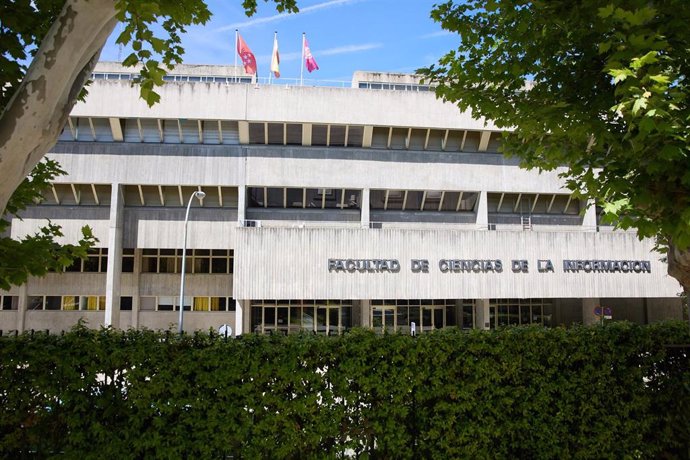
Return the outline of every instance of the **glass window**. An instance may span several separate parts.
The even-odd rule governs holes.
[[[123,249],[122,264],[121,271],[124,273],[132,273],[134,270],[134,249],[129,248]]]
[[[29,297],[28,298],[28,310],[43,310],[44,306],[44,297],[42,296],[31,296]]]
[[[337,334],[350,328],[352,324],[352,308],[351,301],[325,300],[312,301],[292,300],[283,299],[278,301],[266,300],[252,300],[252,331],[259,333],[293,333],[303,331],[325,334]],[[228,297],[228,310],[234,311],[235,300]]]
[[[120,299],[120,310],[125,311],[130,311],[132,310],[133,302],[133,297],[129,296],[121,296]]]
[[[174,310],[174,303],[175,305],[174,298],[171,296],[160,296],[162,297],[158,297],[157,304],[157,309],[160,311],[170,311]]]
[[[18,308],[18,296],[11,296],[5,295],[7,296],[1,296],[0,298],[2,299],[1,306],[2,310],[17,310]]]
[[[491,327],[511,325],[518,325],[541,324],[547,326],[551,326],[552,306],[552,301],[548,299],[490,299],[490,312],[494,312],[498,308],[498,318],[490,316]]]
[[[67,272],[81,272],[82,270],[82,260],[80,259],[75,259],[71,265],[65,268],[66,273]]]
[[[208,256],[204,257],[196,257],[195,255],[193,264],[194,268],[194,273],[210,273],[210,264],[211,266],[210,260]]]
[[[222,258],[214,257],[211,261],[211,273],[219,273],[223,274],[224,273],[228,273],[228,261],[226,258]]]
[[[194,298],[190,296],[186,296],[183,298],[183,302],[184,310],[187,311],[191,311],[192,306]],[[179,297],[174,297],[175,304],[175,308],[178,312],[179,306]]]
[[[62,309],[65,310],[78,310],[79,308],[79,304],[80,298],[77,296],[63,296],[62,299]]]
[[[60,296],[46,296],[45,299],[45,309],[48,310],[60,310],[61,308],[61,304],[62,300]]]
[[[159,266],[158,273],[177,273],[176,267],[177,257],[159,257]],[[180,265],[181,263],[181,257],[180,259]]]
[[[83,262],[83,272],[99,272],[99,257],[97,256],[89,256]]]
[[[79,310],[105,310],[105,296],[81,296],[80,299]]]
[[[193,310],[196,311],[210,311],[210,302],[208,297],[194,297],[193,300]]]

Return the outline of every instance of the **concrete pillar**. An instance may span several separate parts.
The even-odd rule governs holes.
[[[489,299],[477,299],[475,305],[475,323],[474,327],[477,329],[490,329],[490,321],[489,308],[490,304]]]
[[[476,225],[478,230],[488,230],[488,195],[487,191],[481,191],[478,198],[477,205],[477,212]]]
[[[587,203],[587,208],[583,217],[582,227],[584,231],[591,232],[596,232],[597,228],[596,207],[593,200],[589,200]]]
[[[124,199],[120,184],[114,183],[111,188],[111,196],[110,213],[108,237],[108,252],[106,282],[106,302],[104,324],[106,327],[110,326],[116,328],[120,328],[120,287],[122,256],[123,222]]]
[[[240,185],[238,188],[238,208],[237,213],[238,225],[242,226],[244,221],[246,220],[246,209],[247,205],[246,190],[246,186]]]
[[[373,135],[373,126],[369,125],[367,125],[363,127],[363,136],[362,147],[365,148],[370,148],[372,143]]]
[[[142,249],[135,248],[134,253],[134,259],[133,282],[134,286],[136,286],[136,290],[134,293],[132,301],[131,326],[136,329],[139,328],[140,318],[139,319],[140,309],[140,276],[142,264]]]
[[[361,224],[362,228],[368,228],[370,223],[370,189],[366,188],[362,190],[361,205]]]
[[[302,126],[302,145],[305,146],[311,146],[312,144],[312,124],[310,123],[303,123]]]
[[[238,300],[235,300],[236,305],[235,306],[235,321],[234,328],[235,336],[241,336],[244,330],[245,330],[243,320],[244,322],[244,312],[242,302]]]
[[[367,299],[365,300],[359,300],[359,324],[355,323],[354,326],[358,326],[367,328],[371,328],[371,301]],[[353,320],[355,320],[356,316],[353,316]]]
[[[16,328],[19,333],[23,333],[25,329],[27,307],[28,305],[28,293],[27,282],[18,287],[18,302],[17,321]]]
[[[251,308],[249,300],[237,300],[238,303],[242,310],[241,317],[242,326],[241,326],[243,333],[253,333],[251,326]],[[236,326],[239,324],[236,318]]]
[[[249,125],[248,121],[240,120],[238,123],[238,129],[239,143],[242,145],[249,145],[249,129],[248,125]]]
[[[600,323],[601,321],[600,317],[596,316],[594,312],[595,307],[600,306],[600,298],[582,298],[582,312],[583,324],[587,325],[591,325]]]

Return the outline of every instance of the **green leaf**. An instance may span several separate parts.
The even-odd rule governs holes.
[[[131,67],[136,65],[139,61],[138,56],[134,53],[130,53],[125,59],[122,64],[123,66],[127,67]]]
[[[635,70],[639,70],[641,67],[658,62],[658,57],[657,59],[658,52],[653,50],[647,53],[641,57],[637,58],[633,58],[631,61],[630,67]]]
[[[635,115],[642,109],[646,108],[648,103],[648,102],[647,98],[642,97],[638,97],[640,98],[635,99],[632,109],[632,114]]]
[[[598,16],[601,18],[606,18],[610,17],[613,13],[615,6],[614,4],[608,4],[607,6],[598,8]]]
[[[658,75],[651,75],[647,77],[654,81],[661,84],[668,85],[670,81],[669,77],[665,75],[660,74]]]

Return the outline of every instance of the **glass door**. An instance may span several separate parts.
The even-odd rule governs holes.
[[[445,326],[444,322],[445,312],[445,306],[439,305],[432,306],[422,306],[422,331],[426,331],[443,328]]]
[[[384,329],[390,332],[396,331],[396,317],[395,313],[396,309],[394,306],[376,306],[372,308],[372,326],[376,332],[383,332]]]

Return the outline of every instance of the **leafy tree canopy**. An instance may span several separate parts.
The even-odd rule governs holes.
[[[640,237],[656,237],[674,249],[675,261],[684,260],[685,268],[690,271],[690,167],[689,154],[690,110],[688,100],[690,57],[690,2],[683,0],[576,0],[469,0],[461,3],[450,1],[437,5],[430,15],[447,30],[459,34],[460,45],[440,59],[438,64],[420,70],[426,80],[438,83],[437,96],[493,120],[498,126],[512,131],[504,137],[503,152],[521,157],[524,166],[545,171],[566,165],[568,171],[563,174],[569,188],[603,206],[606,216],[620,227],[636,229]],[[690,283],[686,272],[685,284]]]
[[[86,226],[82,228],[82,239],[76,244],[58,244],[55,240],[63,235],[59,226],[49,222],[36,233],[19,239],[14,239],[7,235],[0,238],[0,289],[7,290],[13,285],[20,285],[26,282],[29,276],[43,276],[49,271],[59,271],[72,264],[76,258],[86,258],[88,249],[98,241],[92,234],[90,227]],[[31,175],[22,182],[11,198],[6,208],[6,213],[0,221],[0,236],[9,229],[11,216],[18,216],[21,211],[41,200],[45,191],[51,186],[51,182],[56,176],[65,174],[54,160],[44,160],[35,167]]]

